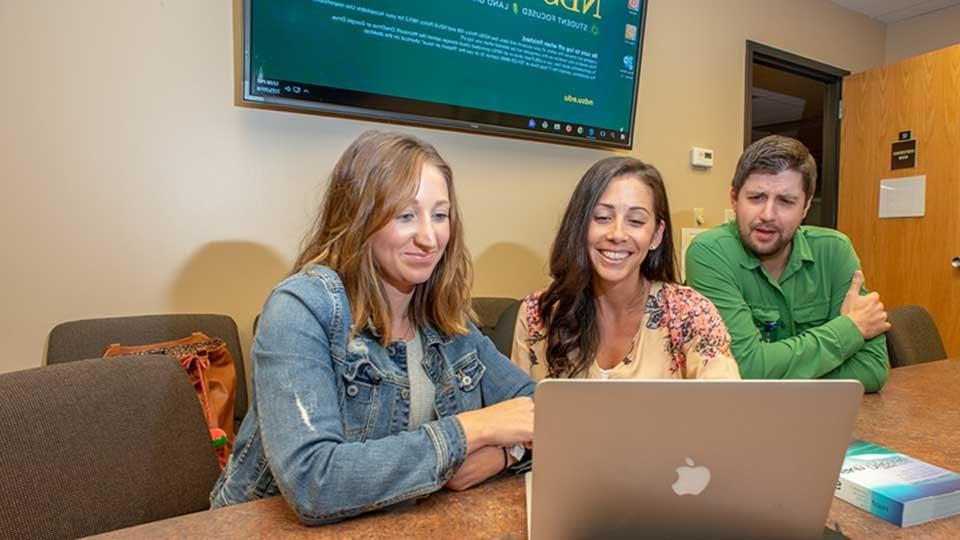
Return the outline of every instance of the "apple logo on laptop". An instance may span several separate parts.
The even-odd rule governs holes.
[[[710,481],[711,475],[710,470],[704,466],[695,466],[694,461],[688,457],[685,460],[688,466],[681,466],[676,469],[678,476],[677,481],[671,485],[673,490],[677,495],[697,495],[705,490]]]

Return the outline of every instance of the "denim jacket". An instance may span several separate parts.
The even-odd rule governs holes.
[[[230,458],[211,494],[212,509],[281,494],[301,521],[309,525],[331,522],[437,491],[453,476],[466,457],[467,442],[461,424],[453,415],[535,392],[532,380],[497,351],[494,345],[471,324],[467,335],[445,336],[429,326],[420,329],[424,347],[423,368],[436,387],[435,410],[437,419],[408,432],[410,394],[404,342],[395,342],[383,348],[377,336],[366,330],[347,342],[353,320],[341,278],[329,268],[316,265],[289,278],[276,287],[266,302],[252,349],[253,384],[250,408],[238,432]]]

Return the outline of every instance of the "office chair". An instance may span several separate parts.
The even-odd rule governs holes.
[[[499,351],[509,358],[512,350],[513,337],[516,318],[521,304],[519,300],[503,297],[476,297],[472,299],[472,307],[478,318],[474,322],[482,333],[491,339]],[[253,330],[255,336],[260,316],[259,314],[254,318]]]
[[[477,316],[475,323],[480,331],[491,339],[499,351],[509,358],[512,351],[513,337],[517,314],[521,304],[520,300],[502,297],[477,297],[472,299],[472,306]]]
[[[940,335],[934,321],[928,312],[922,307],[918,305],[907,305],[891,310],[888,315],[888,319],[892,327],[886,334],[890,365],[894,368],[926,362],[945,359],[947,355]]]
[[[209,494],[220,472],[208,430],[192,384],[180,364],[166,355],[87,359],[0,375],[0,485],[0,538],[76,538],[207,509]]]
[[[247,395],[242,352],[236,322],[228,315],[206,314],[164,314],[80,320],[61,323],[52,329],[49,335],[46,359],[47,366],[80,359],[101,357],[111,344],[136,345],[166,341],[188,336],[198,331],[210,336],[223,339],[233,358],[236,372],[236,389],[234,405],[234,429],[238,431],[247,409]]]

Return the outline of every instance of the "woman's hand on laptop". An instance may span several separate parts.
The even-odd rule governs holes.
[[[484,408],[466,412],[456,415],[466,435],[468,456],[484,446],[509,447],[519,443],[533,442],[534,416],[534,401],[528,397],[519,397]]]

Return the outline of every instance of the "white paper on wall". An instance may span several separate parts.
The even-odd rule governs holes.
[[[925,216],[925,175],[907,177],[896,179],[884,179],[880,180],[879,218],[920,217]]]

